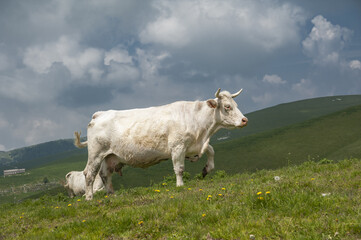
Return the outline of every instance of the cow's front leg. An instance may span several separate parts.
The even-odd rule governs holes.
[[[206,151],[205,149],[205,153],[207,156],[207,163],[202,172],[203,179],[211,170],[215,169],[214,168],[214,151],[212,146],[210,145],[208,145]]]
[[[183,173],[185,168],[184,167],[185,153],[183,149],[178,149],[172,152],[172,158],[173,166],[176,176],[176,185],[177,187],[182,186],[184,185],[183,180]]]

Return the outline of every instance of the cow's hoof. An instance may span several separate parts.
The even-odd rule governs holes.
[[[204,167],[202,173],[203,179],[208,173],[206,167]]]
[[[90,196],[86,195],[85,199],[88,201],[93,199],[93,196],[91,194]]]

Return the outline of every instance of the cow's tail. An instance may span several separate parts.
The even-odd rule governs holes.
[[[81,132],[75,132],[74,134],[75,138],[74,141],[74,145],[79,148],[83,148],[87,147],[87,141],[83,142],[80,141],[80,138]]]

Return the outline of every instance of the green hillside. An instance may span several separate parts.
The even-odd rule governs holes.
[[[108,197],[100,191],[92,201],[86,201],[81,197],[71,199],[61,194],[54,196],[46,196],[16,204],[0,204],[0,239],[208,239],[331,239],[342,239],[357,240],[361,238],[360,184],[361,178],[361,160],[351,159],[333,163],[324,160],[320,163],[306,162],[300,165],[286,167],[275,170],[265,170],[228,176],[218,173],[211,179],[187,181],[185,187],[175,187],[174,181],[162,182],[147,188],[123,189]]]
[[[73,154],[74,152],[77,154],[80,152],[85,152],[85,150],[81,150],[76,148],[73,143],[72,138],[67,140],[58,140],[27,147],[17,149],[6,152],[0,152],[0,167],[1,175],[3,174],[3,170],[8,169],[17,168],[21,168],[32,169],[51,162],[60,158],[62,158],[66,155]]]
[[[346,96],[340,96],[326,97],[310,99],[287,103],[245,114],[249,120],[248,126],[240,131],[234,130],[221,130],[212,138],[214,143],[218,139],[224,139],[228,140],[263,132],[302,122],[329,114],[352,106],[361,105],[361,95],[350,95]],[[242,106],[240,106],[241,110]]]
[[[359,105],[321,117],[278,129],[215,145],[216,158],[221,160],[216,162],[217,169],[224,169],[233,173],[246,170],[265,169],[276,168],[290,164],[298,164],[308,160],[319,160],[324,158],[328,158],[334,160],[339,160],[350,157],[361,157],[361,105]]]

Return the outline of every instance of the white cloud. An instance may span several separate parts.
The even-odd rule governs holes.
[[[164,59],[170,57],[170,53],[166,52],[157,53],[149,51],[146,51],[142,49],[138,49],[136,50],[137,60],[139,64],[139,68],[141,72],[141,76],[143,80],[148,81],[148,82],[154,80],[155,82],[153,83],[155,83],[160,80],[158,75],[158,71],[161,67],[161,63],[162,63]]]
[[[0,151],[6,151],[6,147],[4,145],[0,144]]]
[[[349,40],[352,34],[352,31],[344,27],[340,27],[339,25],[334,25],[321,15],[318,15],[311,20],[314,25],[308,37],[302,42],[304,53],[308,56],[312,58],[314,63],[320,65],[339,64],[341,60],[340,57],[340,53],[344,47],[345,43]]]
[[[138,69],[134,66],[129,64],[120,64],[116,62],[114,62],[110,64],[109,71],[106,77],[107,81],[110,82],[114,83],[118,83],[118,86],[124,86],[125,84],[129,84],[133,81],[139,78],[140,74]]]
[[[297,83],[292,85],[292,91],[293,91],[298,94],[301,98],[302,99],[306,98],[310,98],[316,96],[316,89],[314,85],[312,84],[311,80],[307,79],[301,79],[300,82]]]
[[[128,51],[122,48],[120,48],[116,47],[118,48],[113,48],[109,51],[105,53],[104,64],[106,65],[110,65],[112,60],[113,61],[118,63],[127,64],[133,64],[133,60],[131,56],[129,55]]]
[[[160,44],[178,47],[182,47],[189,42],[189,34],[186,28],[182,23],[180,19],[173,17],[168,18],[160,18],[154,22],[148,24],[145,30],[142,31],[139,36],[142,42],[145,43],[155,42]]]
[[[14,99],[18,101],[29,102],[35,101],[40,99],[49,92],[41,92],[38,86],[39,80],[32,75],[29,71],[17,71],[11,76],[0,75],[1,88],[0,89],[0,94],[9,98]],[[31,82],[26,78],[32,78]]]
[[[352,69],[356,69],[361,70],[361,62],[358,60],[353,60],[349,62],[349,67]]]
[[[31,145],[40,142],[45,140],[43,139],[48,139],[56,136],[59,131],[60,125],[53,121],[53,120],[46,118],[38,118],[34,119],[23,119],[20,121],[21,123],[18,128],[14,130],[14,134],[18,137],[24,137],[24,140],[27,145]]]
[[[5,128],[9,126],[9,122],[4,118],[0,116],[0,128]]]
[[[259,96],[252,96],[252,98],[253,102],[254,102],[262,106],[266,106],[271,104],[274,98],[274,95],[270,93],[267,92]]]
[[[268,75],[266,74],[263,78],[263,80],[261,81],[273,84],[285,84],[286,82],[285,80],[281,80],[283,79],[277,75]]]
[[[101,66],[103,62],[104,54],[102,50],[94,48],[87,48],[81,47],[76,39],[68,36],[61,36],[58,41],[30,47],[25,50],[23,62],[28,67],[40,74],[48,73],[51,66],[58,61],[68,68],[71,73],[73,78],[78,79],[83,78],[86,73],[90,74],[92,81],[98,81],[102,73]]]
[[[160,44],[164,46],[177,47],[184,47],[188,45],[203,44],[216,46],[226,48],[238,48],[246,43],[248,48],[252,47],[256,49],[271,51],[291,42],[296,43],[299,38],[298,26],[304,22],[305,18],[303,11],[299,8],[290,4],[279,4],[275,2],[243,1],[206,1],[200,0],[196,1],[192,0],[184,1],[170,1],[161,0],[155,1],[154,6],[160,13],[158,17],[152,22],[148,23],[139,35],[142,43],[149,43]],[[224,43],[225,39],[229,43]],[[220,45],[221,41],[224,45]]]

